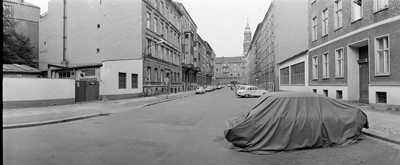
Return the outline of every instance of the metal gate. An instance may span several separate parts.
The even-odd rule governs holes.
[[[75,95],[75,101],[78,102],[88,101],[97,100],[99,99],[99,82],[95,80],[92,80],[88,81],[76,81]]]

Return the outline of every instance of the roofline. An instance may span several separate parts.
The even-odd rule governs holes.
[[[28,72],[20,71],[4,71],[3,69],[3,73],[19,73],[34,74],[41,73],[41,71],[26,71]]]
[[[286,59],[278,63],[277,64],[277,65],[281,65],[281,64],[291,60],[302,55],[307,53],[308,51],[309,50],[305,50],[301,52]]]
[[[186,9],[182,3],[174,1],[176,3],[180,5],[180,7],[181,5],[184,11],[188,16],[189,18],[196,28],[198,27],[194,21],[191,17],[189,13]]]
[[[25,2],[15,2],[7,0],[3,0],[3,5],[4,3],[5,2],[10,3],[17,4],[25,6],[33,7],[35,8],[42,9],[40,7],[30,3],[23,1]]]

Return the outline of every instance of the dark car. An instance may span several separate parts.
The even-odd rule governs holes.
[[[361,129],[368,128],[368,123],[366,114],[359,109],[319,94],[312,93],[292,92],[272,92],[263,95],[250,107],[226,123],[225,137],[231,144],[232,149],[260,154],[266,154],[278,151],[285,151],[306,148],[312,148],[345,144],[349,142],[358,140],[362,135]]]

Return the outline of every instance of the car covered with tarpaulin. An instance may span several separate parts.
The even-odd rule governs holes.
[[[366,114],[357,108],[322,95],[313,93],[299,92],[271,92],[260,97],[257,101],[235,117],[226,122],[227,129],[224,131],[225,137],[229,143],[230,148],[240,151],[244,151],[259,154],[267,154],[281,151],[285,151],[308,148],[315,148],[340,145],[345,144],[351,141],[354,142],[362,138],[362,134],[361,130],[368,127],[368,122]]]

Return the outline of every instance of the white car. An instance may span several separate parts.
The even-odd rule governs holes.
[[[195,91],[196,94],[204,94],[206,92],[204,88],[202,87],[198,87]]]
[[[240,85],[236,92],[236,95],[242,97],[258,97],[264,94],[268,93],[268,91],[266,90],[260,89],[256,86],[245,85],[241,85],[241,87]]]
[[[206,92],[211,92],[213,90],[212,86],[207,86],[205,89]]]

